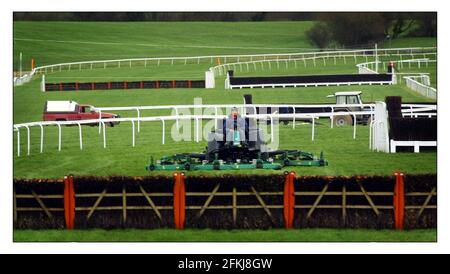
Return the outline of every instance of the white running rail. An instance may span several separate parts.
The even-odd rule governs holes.
[[[430,79],[428,75],[421,75],[417,76],[404,76],[403,79],[405,79],[407,87],[411,89],[416,92],[417,92],[426,97],[433,99],[437,99],[437,90],[434,88],[430,86]]]
[[[22,77],[14,78],[14,85],[21,85],[31,80],[34,75],[51,73],[63,71],[80,70],[87,70],[95,68],[109,68],[113,67],[117,68],[139,66],[146,67],[153,64],[158,66],[164,63],[172,65],[177,64],[197,64],[204,63],[213,64],[218,61],[222,64],[243,62],[247,61],[270,60],[279,60],[314,57],[329,58],[335,55],[335,58],[351,55],[355,58],[358,56],[374,56],[374,49],[359,49],[357,50],[347,50],[335,51],[313,52],[285,53],[268,54],[234,55],[191,56],[185,57],[165,57],[143,58],[113,59],[115,60],[98,60],[62,63],[42,66],[34,68],[29,74]],[[400,56],[432,53],[436,51],[436,47],[413,47],[409,48],[389,48],[377,50],[379,56],[386,55],[396,55]],[[208,70],[214,71],[215,77],[218,70],[213,67]]]
[[[134,110],[138,111],[138,117],[124,118],[98,119],[71,121],[44,121],[16,124],[13,127],[17,135],[17,155],[20,156],[20,130],[25,128],[27,132],[27,155],[30,155],[30,149],[31,145],[30,138],[30,127],[40,127],[40,152],[43,153],[44,137],[44,127],[49,126],[58,126],[58,152],[62,147],[62,126],[73,125],[77,125],[79,129],[79,136],[80,150],[83,150],[82,125],[99,124],[99,133],[103,132],[103,147],[106,147],[106,124],[113,122],[130,122],[132,127],[132,145],[134,148],[135,144],[136,125],[139,133],[140,122],[162,122],[162,144],[165,144],[165,125],[166,121],[174,121],[178,124],[179,120],[188,120],[195,121],[195,139],[198,143],[200,138],[199,125],[202,120],[212,119],[217,120],[215,124],[217,129],[218,120],[227,117],[217,112],[218,108],[229,108],[233,107],[244,108],[253,108],[253,114],[248,114],[244,111],[242,112],[247,117],[259,120],[271,119],[271,137],[273,141],[273,124],[274,119],[291,119],[293,122],[293,129],[295,129],[295,119],[307,119],[312,121],[311,138],[314,142],[315,134],[315,119],[324,117],[330,118],[332,126],[333,117],[340,115],[352,115],[354,119],[353,130],[353,138],[356,139],[356,115],[373,115],[373,110],[374,104],[352,105],[346,105],[347,107],[352,106],[368,106],[371,110],[355,112],[348,112],[334,111],[334,107],[339,107],[339,105],[281,105],[266,105],[262,104],[254,105],[233,105],[186,105],[164,106],[146,106],[97,108],[97,110]],[[209,108],[215,108],[216,111],[214,115],[179,115],[175,110],[175,115],[165,116],[140,117],[140,110],[153,110],[170,109],[179,110],[184,108],[200,108],[204,109]],[[416,104],[404,104],[402,111],[407,115],[419,115],[423,114],[430,115],[425,111],[436,110],[436,105]],[[264,114],[256,114],[256,107],[269,107],[273,108],[280,107],[287,107],[293,109],[293,113],[287,114],[272,113]],[[312,113],[295,113],[296,107],[311,108],[322,107],[332,107],[332,112]]]

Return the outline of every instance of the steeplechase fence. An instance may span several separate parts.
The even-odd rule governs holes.
[[[313,176],[298,176],[293,172],[277,175],[244,175],[188,176],[181,172],[176,172],[169,176],[125,177],[79,177],[67,176],[60,180],[40,179],[14,179],[14,225],[16,229],[43,229],[56,228],[60,229],[105,228],[198,228],[231,229],[302,228],[319,227],[397,229],[435,228],[437,220],[437,174],[419,175],[405,175],[398,171],[392,176],[357,176],[347,177]]]
[[[118,90],[137,89],[153,89],[176,88],[205,88],[205,80],[165,80],[143,81],[124,81],[102,82],[79,82],[57,83],[45,83],[45,77],[43,77],[43,82],[41,85],[41,91],[45,92],[52,91],[76,91],[99,90],[113,90],[120,89]]]
[[[225,83],[225,88],[230,89],[255,88],[273,88],[280,87],[284,88],[289,87],[306,87],[329,86],[343,86],[356,85],[389,85],[393,84],[393,78],[392,74],[341,74],[327,75],[281,76],[259,77],[235,77],[230,70],[231,75],[228,76]]]

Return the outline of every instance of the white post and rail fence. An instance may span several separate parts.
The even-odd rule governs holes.
[[[198,56],[176,57],[133,58],[125,59],[103,60],[98,60],[62,63],[42,66],[33,68],[31,72],[20,77],[14,77],[14,85],[21,85],[31,80],[34,75],[41,74],[46,74],[64,71],[75,71],[88,70],[100,68],[120,68],[125,67],[129,68],[137,66],[141,67],[166,65],[208,64],[221,63],[218,65],[210,68],[209,71],[213,71],[214,77],[226,74],[226,69],[229,66],[223,66],[230,63],[241,64],[242,67],[245,62],[262,61],[276,61],[278,66],[280,61],[293,60],[302,60],[310,58],[312,60],[334,58],[332,59],[340,58],[344,59],[351,58],[355,59],[359,56],[367,57],[374,57],[375,49],[359,49],[357,50],[346,50],[314,52],[280,53],[274,54],[228,55]],[[412,48],[396,48],[376,49],[377,56],[397,56],[401,58],[404,56],[413,56],[421,55],[425,56],[436,52],[436,47],[416,47]]]

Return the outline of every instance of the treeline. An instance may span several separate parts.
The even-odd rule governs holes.
[[[432,12],[414,13],[390,13],[374,12],[372,13],[330,13],[318,14],[315,18],[316,24],[305,33],[312,43],[321,48],[332,47],[354,47],[358,45],[364,45],[402,37],[437,37],[437,13]]]
[[[14,21],[102,21],[306,21],[313,20],[316,15],[315,13],[295,12],[14,12]]]

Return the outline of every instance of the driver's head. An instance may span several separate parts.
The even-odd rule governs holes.
[[[237,107],[233,107],[231,110],[231,116],[234,117],[238,117],[239,115],[239,111]]]

